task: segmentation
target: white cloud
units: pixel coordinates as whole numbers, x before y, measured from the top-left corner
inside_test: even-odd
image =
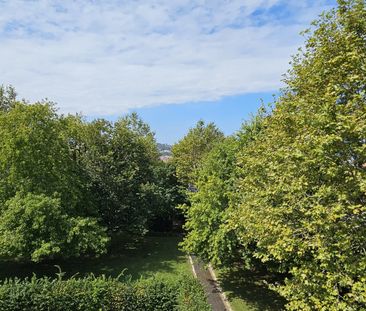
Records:
[[[14,85],[21,96],[34,101],[46,97],[57,102],[62,112],[82,112],[87,115],[108,115],[122,113],[131,108],[171,103],[180,103],[207,100],[214,100],[226,95],[275,90],[280,86],[281,75],[286,71],[291,54],[295,53],[302,40],[297,34],[319,13],[327,7],[327,1],[263,0],[209,0],[156,0],[146,1],[88,0],[72,1],[30,0],[26,1],[14,0],[0,1],[0,83]]]

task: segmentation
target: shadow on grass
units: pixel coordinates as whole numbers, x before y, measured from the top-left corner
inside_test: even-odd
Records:
[[[267,311],[275,311],[284,310],[285,300],[276,293],[269,289],[267,283],[274,283],[280,280],[277,276],[271,275],[267,273],[259,271],[252,271],[244,270],[234,267],[229,269],[222,269],[218,271],[220,284],[228,297],[229,301],[233,301],[234,309],[236,311],[250,311],[254,310]]]
[[[22,278],[31,276],[35,273],[38,277],[45,276],[55,277],[58,270],[55,265],[60,266],[66,278],[75,275],[82,276],[92,273],[97,276],[102,275],[117,277],[123,271],[125,276],[130,275],[133,280],[142,277],[149,277],[157,274],[169,278],[174,278],[177,274],[182,273],[189,272],[189,267],[185,255],[179,251],[177,245],[182,239],[178,237],[147,237],[138,244],[115,241],[111,246],[109,254],[96,258],[88,258],[64,260],[57,260],[39,263],[21,263],[5,261],[0,261],[0,281],[6,278],[15,277]]]

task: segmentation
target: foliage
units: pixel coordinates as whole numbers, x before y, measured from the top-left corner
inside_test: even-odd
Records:
[[[2,240],[0,254],[9,258],[37,261],[60,256],[78,256],[91,252],[100,253],[105,250],[106,237],[101,225],[107,228],[109,234],[116,232],[132,235],[136,238],[144,234],[147,230],[152,218],[163,217],[170,219],[176,215],[175,206],[184,199],[179,183],[171,167],[160,162],[158,158],[159,154],[154,136],[149,127],[135,114],[128,115],[114,123],[101,119],[86,123],[80,115],[58,116],[54,104],[47,102],[32,104],[17,102],[13,88],[1,88],[0,96],[3,110],[0,114],[0,220],[2,233],[8,237],[15,229],[17,233],[8,241]],[[27,213],[22,217],[18,216],[23,212]],[[55,221],[51,222],[51,214]]]
[[[286,79],[287,85],[271,116],[265,120],[265,130],[260,133],[253,143],[242,149],[240,157],[240,202],[230,222],[244,245],[256,243],[255,255],[263,262],[275,261],[282,266],[282,271],[288,271],[291,275],[282,286],[275,287],[288,301],[289,310],[360,310],[366,308],[366,262],[365,258],[366,234],[366,170],[366,88],[366,16],[365,1],[350,1],[339,1],[338,9],[325,14],[315,24],[315,30],[307,32],[308,37],[305,50],[295,56],[292,69]]]
[[[0,113],[3,112],[7,112],[15,106],[17,94],[16,93],[14,87],[10,86],[5,87],[2,85],[0,85]]]
[[[79,256],[83,254],[93,253],[99,254],[104,252],[106,244],[108,240],[104,231],[93,218],[71,217],[67,215],[61,206],[60,199],[56,198],[51,198],[44,195],[39,195],[18,193],[15,197],[7,201],[0,218],[0,256],[10,258],[38,261],[44,258]]]
[[[150,126],[146,123],[134,112],[120,119],[117,123],[118,124],[134,133],[145,146],[149,157],[152,161],[156,161],[159,156],[159,153],[156,141],[155,140],[155,134],[151,131]]]
[[[233,191],[235,179],[235,174],[234,170],[235,166],[236,152],[238,148],[238,142],[233,138],[227,138],[221,143],[216,145],[207,156],[200,167],[196,184],[197,192],[189,193],[189,199],[190,203],[181,207],[185,213],[186,219],[185,227],[187,234],[182,245],[185,251],[195,254],[205,261],[218,265],[225,263],[234,256],[235,250],[237,246],[237,240],[233,231],[229,229],[226,225],[229,215],[227,210],[229,205],[231,192]]]
[[[204,121],[199,121],[195,127],[189,130],[189,131],[185,137],[172,147],[173,161],[176,166],[177,176],[183,182],[187,184],[195,184],[197,180],[197,172],[201,162],[216,143],[222,141],[224,137],[223,133],[212,123],[205,125]]]
[[[127,282],[123,283],[114,278],[96,277],[91,276],[81,279],[62,280],[61,276],[57,279],[42,278],[38,280],[35,276],[30,279],[21,280],[17,279],[7,280],[0,285],[0,309],[4,311],[31,310],[75,311],[73,310],[97,311],[101,310],[116,311],[124,310],[129,311],[209,311],[202,288],[194,278],[180,278],[178,283],[160,279],[153,279],[141,280],[135,283]]]
[[[83,209],[84,202],[80,200],[81,195],[85,190],[79,172],[79,168],[70,156],[67,137],[64,136],[65,127],[57,115],[53,106],[47,103],[40,103],[29,105],[17,102],[13,109],[5,114],[0,114],[0,210],[2,204],[20,191],[53,196],[56,192],[60,196],[63,207],[70,213],[75,213]]]
[[[178,220],[182,218],[182,214],[176,207],[181,204],[187,202],[184,185],[177,178],[174,164],[160,161],[153,168],[153,182],[146,184],[143,192],[145,197],[144,199],[149,202],[151,212],[151,216],[149,222],[149,228],[158,232],[163,232],[172,231],[173,220]]]
[[[149,184],[153,183],[153,171],[158,162],[158,153],[154,137],[147,124],[143,123],[136,115],[133,114],[119,120],[114,124],[102,119],[96,120],[90,123],[85,123],[74,117],[68,117],[69,128],[75,128],[72,132],[75,141],[73,149],[78,151],[75,156],[81,164],[88,179],[88,185],[93,202],[97,208],[103,223],[111,232],[123,232],[131,234],[142,235],[146,230],[146,224],[154,208],[146,198],[145,192]]]
[[[96,206],[103,222],[111,232],[123,232],[131,235],[140,236],[153,226],[156,230],[167,230],[171,228],[172,219],[179,214],[174,206],[185,201],[182,186],[175,176],[175,171],[171,164],[166,164],[158,160],[159,154],[154,136],[148,125],[134,113],[119,120],[113,124],[101,118],[90,123],[85,123],[79,116],[68,116],[65,120],[68,125],[69,136],[73,138],[70,144],[75,160],[79,162],[88,181],[88,186],[92,204]]]
[[[267,115],[266,109],[262,107],[257,115],[249,122],[243,124],[242,128],[235,137],[228,137],[220,143],[216,144],[203,161],[197,175],[197,192],[189,193],[189,198],[190,204],[181,206],[185,213],[186,219],[185,228],[188,232],[182,244],[185,251],[195,254],[206,262],[210,262],[216,266],[227,265],[241,257],[246,260],[250,264],[251,251],[244,249],[240,246],[236,236],[235,230],[228,225],[231,211],[230,207],[235,199],[235,193],[237,186],[237,155],[240,149],[252,142],[262,129],[263,120]]]
[[[177,300],[178,302],[177,311],[210,311],[211,307],[207,303],[206,299],[206,295],[203,288],[197,279],[191,278],[183,278],[179,284],[179,290],[177,294]]]
[[[366,216],[366,6],[363,0],[340,0],[338,8],[322,15],[306,33],[307,39],[305,47],[294,57],[292,67],[285,80],[287,85],[272,112],[260,120],[258,127],[245,125],[234,148],[224,144],[213,149],[202,163],[196,178],[197,192],[190,195],[191,206],[186,207],[188,235],[183,244],[186,250],[194,252],[205,260],[218,264],[230,264],[224,260],[236,254],[237,246],[232,247],[231,241],[239,243],[242,250],[247,250],[269,268],[285,273],[289,276],[284,282],[272,287],[288,300],[287,308],[291,310],[366,310]]]
[[[1,233],[0,242],[0,254],[8,258],[38,261],[46,258],[76,256],[88,253],[101,253],[105,251],[107,239],[103,229],[99,226],[96,219],[87,216],[95,216],[84,198],[88,194],[80,167],[71,157],[65,125],[57,115],[52,105],[47,103],[38,103],[30,106],[24,103],[15,103],[11,110],[0,115],[0,229]]]

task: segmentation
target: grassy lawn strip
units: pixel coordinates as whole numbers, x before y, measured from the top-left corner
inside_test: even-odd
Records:
[[[274,292],[268,289],[264,282],[266,280],[270,282],[274,279],[270,276],[259,272],[245,271],[234,267],[229,269],[214,269],[222,288],[226,295],[229,301],[233,311],[277,311],[284,310],[285,301],[278,295]]]
[[[81,276],[91,273],[97,276],[102,274],[115,277],[125,270],[124,275],[130,275],[133,279],[137,279],[141,277],[147,277],[156,276],[173,279],[180,274],[191,274],[190,266],[185,254],[178,250],[178,244],[181,240],[181,237],[167,236],[155,236],[153,237],[147,237],[139,244],[130,244],[119,241],[115,241],[111,247],[111,252],[107,255],[94,259],[77,259],[62,261],[54,261],[37,264],[33,263],[26,264],[0,261],[0,279],[4,279],[10,277],[22,277],[31,276],[34,272],[38,277],[45,276],[49,276],[53,277],[58,270],[53,265],[59,265],[67,278],[77,273]]]

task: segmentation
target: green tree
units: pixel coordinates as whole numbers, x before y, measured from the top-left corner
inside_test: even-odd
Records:
[[[196,182],[197,192],[192,192],[188,195],[190,204],[181,206],[186,217],[186,222],[184,227],[188,232],[182,244],[184,250],[190,253],[193,253],[206,262],[210,262],[215,265],[219,265],[224,264],[234,257],[237,242],[234,231],[230,230],[226,225],[229,216],[228,209],[235,181],[235,161],[238,144],[236,140],[230,137],[215,146],[206,157],[197,173],[198,177]]]
[[[186,202],[187,202],[185,185],[179,181],[176,175],[176,169],[173,163],[160,161],[153,167],[153,181],[145,185],[143,193],[147,202],[149,202],[151,216],[149,222],[149,228],[155,231],[161,232],[170,231],[173,229],[173,223],[176,221],[183,222],[183,216],[180,210],[175,207]]]
[[[51,198],[41,194],[41,195],[17,193],[17,195],[6,202],[3,208],[0,219],[0,256],[4,258],[23,260],[31,260],[37,262],[47,258],[70,257],[76,257],[87,254],[100,254],[105,252],[105,247],[108,240],[105,231],[100,227],[95,219],[84,217],[72,217],[66,214],[64,209],[61,205],[61,200],[57,198]]]
[[[79,201],[80,195],[84,189],[78,173],[78,168],[70,155],[67,137],[64,136],[65,128],[57,115],[54,107],[46,103],[40,103],[29,105],[18,103],[7,114],[0,114],[0,202],[4,202],[15,195],[19,191],[45,194],[51,197],[55,192],[59,194],[64,206],[72,212],[83,203]]]
[[[15,91],[14,87],[10,86],[4,87],[2,84],[0,87],[0,112],[6,112],[13,108],[16,102],[17,93]]]
[[[146,231],[148,218],[152,215],[152,204],[147,198],[146,191],[150,191],[148,185],[154,182],[154,168],[158,161],[158,153],[154,137],[147,124],[143,123],[136,115],[132,114],[121,119],[113,124],[102,119],[87,123],[72,118],[71,122],[76,126],[75,144],[76,156],[85,168],[89,182],[88,186],[93,197],[93,201],[97,207],[100,216],[110,232],[122,232],[139,236]]]
[[[231,215],[231,206],[235,200],[235,195],[237,187],[237,160],[239,150],[252,142],[262,129],[263,121],[267,114],[265,109],[261,109],[258,115],[249,122],[243,124],[242,128],[235,136],[227,138],[214,146],[203,161],[197,174],[197,192],[189,193],[189,203],[181,207],[184,211],[186,219],[185,228],[188,232],[182,244],[185,251],[193,253],[206,262],[214,264],[216,266],[227,265],[241,258],[246,260],[249,265],[251,257],[250,249],[244,249],[240,246],[236,236],[235,229],[228,225]]]
[[[172,147],[173,161],[176,167],[178,177],[184,182],[188,184],[194,184],[197,180],[197,171],[199,168],[201,162],[213,147],[217,143],[225,139],[223,134],[212,122],[206,125],[201,119],[194,128],[191,128],[186,136],[180,141]]]
[[[96,219],[89,218],[91,211],[89,205],[84,200],[87,190],[80,167],[73,159],[69,148],[70,138],[63,122],[57,115],[53,106],[46,103],[40,103],[29,105],[22,103],[15,103],[14,107],[6,113],[0,114],[0,230],[2,234],[0,245],[0,254],[15,258],[38,260],[50,257],[73,254],[77,256],[90,250],[99,253],[104,251],[107,239],[102,228],[98,225]],[[58,224],[52,221],[53,216]]]
[[[152,162],[156,162],[159,157],[159,153],[156,141],[154,132],[152,132],[150,126],[141,119],[136,112],[134,112],[120,119],[118,122],[121,126],[126,128],[133,132],[145,146],[147,154]]]
[[[365,168],[366,156],[366,17],[365,0],[339,1],[338,8],[324,14],[314,24],[315,29],[306,32],[308,37],[304,50],[294,57],[292,68],[286,79],[287,86],[277,103],[272,115],[265,120],[265,129],[251,145],[244,147],[239,156],[240,175],[240,203],[236,206],[230,221],[243,244],[256,243],[255,255],[264,262],[274,261],[280,264],[290,275],[283,285],[275,288],[289,301],[288,308],[292,310],[363,310],[366,306],[366,258],[365,254],[366,238],[366,172]]]

